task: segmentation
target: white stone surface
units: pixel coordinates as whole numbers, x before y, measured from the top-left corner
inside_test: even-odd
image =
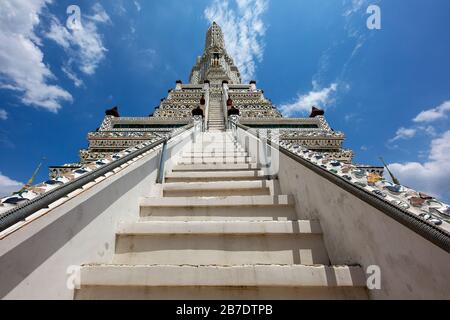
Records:
[[[249,222],[237,221],[208,221],[186,222],[175,222],[167,223],[166,221],[122,223],[118,226],[117,235],[164,235],[177,234],[190,235],[194,234],[205,235],[263,235],[270,234],[275,235],[308,234],[322,234],[319,221],[309,220],[303,220],[301,221],[253,221]]]
[[[222,266],[210,266],[144,265],[127,266],[121,265],[88,265],[82,267],[81,276],[81,285],[136,286],[174,286],[178,287],[191,286],[238,286],[289,287],[362,287],[366,285],[365,276],[360,267],[337,266],[333,267],[294,265],[287,266],[279,265],[247,265],[226,267]]]

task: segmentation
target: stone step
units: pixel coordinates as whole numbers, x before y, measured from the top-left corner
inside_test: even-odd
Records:
[[[179,164],[173,167],[172,172],[179,172],[190,171],[194,172],[203,171],[232,171],[255,170],[259,170],[260,166],[255,163],[196,163],[194,164]]]
[[[154,236],[177,235],[196,235],[200,236],[211,235],[237,235],[241,236],[264,235],[280,236],[289,235],[323,235],[319,220],[290,220],[288,221],[190,221],[166,222],[168,221],[136,222],[132,223],[128,222],[123,222],[118,225],[117,236]]]
[[[190,153],[198,153],[209,154],[214,153],[218,154],[223,153],[227,153],[232,154],[242,152],[246,152],[245,148],[231,146],[227,148],[225,148],[221,146],[206,146],[204,147],[197,146],[193,147],[183,148],[183,154]]]
[[[200,154],[204,154],[208,155],[215,154],[228,154],[234,156],[235,154],[242,153],[246,153],[246,150],[240,147],[231,147],[225,148],[218,146],[216,147],[212,146],[198,147],[198,146],[194,148],[187,148],[183,149],[183,155],[195,153]]]
[[[236,142],[236,140],[229,138],[219,138],[205,137],[196,137],[196,140],[194,141],[214,142],[220,143],[227,142]]]
[[[341,266],[265,265],[220,266],[178,265],[142,265],[138,266],[120,265],[84,265],[80,271],[81,288],[74,293],[76,299],[218,299],[234,299],[238,298],[251,300],[259,298],[272,299],[368,299],[365,276],[360,267]]]
[[[140,217],[139,221],[285,221],[297,219],[297,215],[294,207],[279,207],[267,206],[265,207],[246,207],[238,208],[218,207],[210,208],[206,207],[192,208],[166,207],[154,208],[156,207],[144,207],[140,209]]]
[[[187,147],[194,146],[198,146],[200,147],[205,146],[228,147],[233,147],[231,146],[239,147],[243,148],[242,147],[240,144],[230,141],[231,142],[212,141],[196,141],[192,143],[186,146]]]
[[[247,151],[245,149],[239,146],[230,146],[225,148],[222,146],[218,145],[218,146],[207,145],[205,146],[189,146],[183,149],[183,154],[189,153],[193,153],[212,154],[212,153],[221,154],[225,153],[232,154],[242,152],[242,153]]]
[[[222,164],[229,163],[249,163],[253,161],[251,157],[221,157],[217,156],[211,157],[203,157],[199,156],[195,157],[186,157],[184,155],[178,163],[179,164],[190,164],[203,163],[207,164],[208,163],[212,164],[217,163],[224,163]]]
[[[284,221],[297,219],[293,198],[285,196],[269,196],[237,196],[215,197],[176,197],[154,198],[147,198],[142,201],[140,208],[141,221],[274,221]]]
[[[313,287],[229,287],[208,286],[182,287],[149,287],[99,286],[84,285],[81,290],[75,290],[74,299],[79,300],[173,300],[180,301],[180,307],[187,300],[213,300],[236,301],[247,301],[249,305],[253,301],[260,300],[368,300],[367,290],[362,287],[321,287],[317,288]],[[209,314],[214,313],[210,310]]]
[[[186,182],[203,181],[207,182],[212,181],[227,181],[250,180],[264,180],[270,178],[261,170],[246,170],[244,171],[234,171],[212,172],[194,172],[190,171],[176,172],[171,172],[167,173],[165,177],[167,182]]]
[[[262,181],[254,180],[256,181],[238,181],[200,182],[188,183],[184,182],[178,183],[165,183],[163,186],[163,196],[168,197],[179,197],[196,196],[200,197],[211,196],[230,196],[234,195],[238,196],[249,195],[270,195],[273,189],[273,181],[260,180]]]
[[[202,136],[204,137],[198,137],[197,136],[196,141],[213,142],[223,143],[224,142],[236,142],[236,140],[235,139],[227,138],[216,138],[208,137]]]
[[[205,138],[210,137],[214,138],[227,137],[233,137],[233,135],[231,131],[229,129],[228,131],[220,133],[214,133],[204,132],[200,135]]]
[[[273,196],[234,196],[212,197],[175,197],[171,198],[159,197],[146,197],[141,200],[141,208],[152,207],[166,207],[185,208],[189,207],[193,208],[202,207],[206,207],[210,208],[217,207],[254,207],[256,208],[260,206],[292,206],[295,204],[293,195],[277,195]]]
[[[226,129],[224,128],[209,128],[208,131],[211,132],[222,132]]]
[[[244,151],[240,152],[239,151],[227,152],[220,151],[216,152],[212,151],[207,151],[203,152],[183,152],[182,157],[182,159],[197,158],[213,158],[217,157],[221,158],[225,157],[227,158],[244,157],[248,157],[248,153]]]
[[[190,144],[186,147],[193,147],[191,146],[198,147],[204,147],[208,146],[219,147],[227,148],[232,147],[238,147],[242,148],[243,147],[239,144],[234,142],[225,142],[207,141],[197,141],[195,142]]]
[[[164,222],[142,222],[120,226],[116,238],[116,249],[113,264],[131,264],[135,265],[150,264],[172,264],[221,265],[266,264],[301,264],[306,265],[329,264],[328,256],[323,243],[319,223],[309,221],[263,222],[213,222],[209,221],[197,222]]]

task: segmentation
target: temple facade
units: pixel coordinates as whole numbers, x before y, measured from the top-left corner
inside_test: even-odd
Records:
[[[30,182],[19,191],[0,200],[0,299],[172,299],[176,300],[337,299],[450,299],[450,205],[422,192],[383,178],[383,168],[352,164],[352,151],[343,148],[344,134],[330,128],[323,110],[313,105],[309,118],[284,118],[254,81],[243,85],[238,68],[226,51],[221,28],[214,22],[207,32],[205,50],[193,67],[188,85],[178,81],[150,116],[137,118],[122,117],[117,106],[108,110],[98,130],[88,134],[89,147],[80,151],[80,162],[50,168],[51,179],[35,185]]]
[[[309,118],[285,118],[265,95],[263,90],[257,87],[256,80],[244,85],[241,81],[241,75],[231,56],[227,53],[221,28],[214,22],[207,31],[204,52],[197,60],[191,71],[188,84],[183,84],[181,80],[177,80],[175,87],[169,90],[166,98],[162,99],[152,114],[147,117],[122,117],[117,107],[107,110],[105,117],[96,132],[87,133],[88,147],[80,151],[80,159],[78,163],[50,167],[50,176],[54,177],[83,165],[103,158],[131,147],[153,139],[186,125],[193,121],[195,109],[201,108],[204,120],[204,130],[226,130],[229,115],[238,118],[240,123],[251,128],[269,131],[278,136],[282,140],[298,144],[311,150],[321,152],[334,159],[352,163],[353,151],[343,147],[345,136],[342,132],[333,130],[327,121],[323,111],[313,105]],[[383,174],[383,167],[361,166],[362,169]]]

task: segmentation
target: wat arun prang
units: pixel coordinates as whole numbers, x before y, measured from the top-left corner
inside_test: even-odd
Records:
[[[199,56],[191,71],[188,84],[183,84],[181,80],[176,80],[176,86],[168,91],[167,97],[162,99],[151,115],[144,117],[121,117],[117,106],[107,110],[104,120],[96,131],[88,133],[89,144],[87,149],[80,150],[80,162],[61,166],[50,167],[50,176],[54,177],[129,148],[186,125],[191,122],[196,109],[201,108],[205,117],[205,124],[206,128],[217,125],[221,128],[225,128],[228,115],[224,115],[224,123],[217,123],[217,119],[211,119],[207,109],[227,105],[228,110],[232,109],[238,114],[240,123],[252,128],[278,130],[280,140],[291,142],[321,153],[336,160],[352,163],[353,151],[343,147],[345,137],[344,133],[332,129],[326,120],[323,110],[316,106],[311,106],[312,110],[309,118],[285,118],[265,95],[264,90],[258,89],[256,81],[252,81],[248,84],[241,83],[241,75],[231,56],[226,52],[223,33],[219,25],[214,22],[207,31],[205,47],[203,54]],[[383,174],[383,167],[362,165],[360,168],[366,171]]]

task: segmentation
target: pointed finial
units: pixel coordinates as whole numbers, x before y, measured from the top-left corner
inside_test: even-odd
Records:
[[[315,106],[313,106],[312,109],[310,116],[310,118],[314,118],[318,116],[324,116],[325,113],[324,110],[321,109]]]
[[[399,181],[393,174],[390,170],[389,168],[382,157],[380,157],[380,159],[382,162],[384,166],[387,170],[394,184],[399,185],[400,185],[400,182]]]
[[[118,106],[114,106],[114,107],[105,111],[105,115],[107,116],[120,117],[118,110]]]
[[[33,174],[26,184],[22,187],[23,188],[16,193],[19,194],[25,191],[32,186],[35,179],[39,171],[42,166],[42,162],[46,160],[46,157],[43,157],[41,162],[39,164],[35,170]]]

